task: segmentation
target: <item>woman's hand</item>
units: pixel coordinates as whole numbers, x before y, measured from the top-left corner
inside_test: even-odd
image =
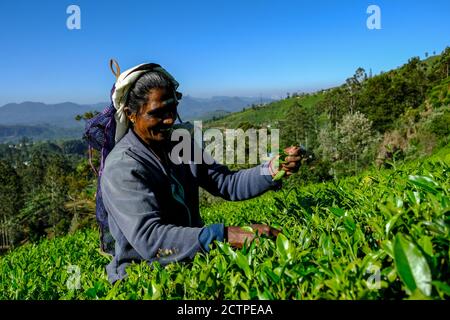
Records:
[[[301,153],[301,148],[297,146],[291,146],[284,149],[286,155],[283,162],[282,161],[278,161],[279,155],[275,158],[271,160],[271,174],[275,181],[283,177],[287,177],[298,171],[301,163],[302,158]]]
[[[276,238],[281,231],[264,224],[252,224],[251,227],[254,232],[247,231],[241,228],[242,227],[232,226],[226,227],[226,236],[228,241],[232,247],[241,248],[243,247],[244,243],[250,244],[255,238],[256,234],[260,235],[264,234],[264,235],[269,237]]]

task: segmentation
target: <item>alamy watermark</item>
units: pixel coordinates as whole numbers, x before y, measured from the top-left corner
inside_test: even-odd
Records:
[[[367,14],[371,15],[367,18],[366,25],[369,30],[380,30],[381,28],[381,10],[379,6],[377,5],[370,5],[367,9]]]
[[[228,129],[220,130],[216,128],[211,128],[203,130],[201,121],[194,121],[193,127],[189,128],[178,127],[173,130],[170,138],[172,142],[177,142],[170,154],[170,160],[175,164],[188,164],[192,163],[199,164],[211,164],[215,162],[228,165],[233,164],[257,164],[268,160],[272,157],[278,155],[279,149],[279,129],[271,129],[270,132],[267,128],[257,129],[251,128],[245,131],[242,129]]]
[[[366,284],[369,290],[377,290],[381,289],[381,274],[380,267],[376,265],[370,265],[366,270],[366,274],[370,274],[370,275],[366,281]]]
[[[79,290],[81,287],[81,270],[79,266],[77,265],[70,265],[66,268],[69,275],[69,276],[66,282],[67,289],[70,290]]]
[[[69,30],[77,30],[81,29],[81,10],[79,6],[77,5],[69,5],[66,10],[66,13],[70,15],[67,19],[66,21],[66,25]]]

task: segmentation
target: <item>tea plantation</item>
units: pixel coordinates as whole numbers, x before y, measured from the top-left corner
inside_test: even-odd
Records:
[[[256,222],[269,224],[280,228],[284,231],[275,241],[263,238],[240,250],[233,250],[226,244],[219,244],[208,254],[198,254],[192,262],[150,267],[144,263],[129,267],[129,277],[112,285],[108,284],[105,269],[109,259],[98,252],[98,231],[88,229],[66,237],[43,241],[38,244],[26,245],[0,257],[0,299],[409,299],[448,299],[450,295],[450,271],[449,267],[450,241],[450,161],[448,153],[441,156],[401,165],[388,170],[370,170],[361,175],[333,182],[271,192],[254,199],[242,202],[226,202],[201,210],[205,223],[223,222],[229,225],[245,225]]]

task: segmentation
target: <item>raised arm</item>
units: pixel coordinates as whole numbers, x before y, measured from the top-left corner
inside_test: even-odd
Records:
[[[279,189],[281,186],[281,182],[272,181],[272,177],[269,172],[267,162],[249,169],[244,169],[237,171],[232,171],[226,166],[220,164],[213,160],[209,154],[203,151],[204,159],[208,159],[210,164],[202,163],[199,167],[198,177],[200,186],[212,194],[232,201],[249,199],[257,196],[271,189]]]

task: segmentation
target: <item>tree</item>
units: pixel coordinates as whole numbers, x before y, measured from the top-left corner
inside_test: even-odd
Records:
[[[20,178],[15,169],[7,162],[0,160],[0,226],[1,224],[0,233],[0,247],[8,247],[16,242],[20,228],[19,227],[16,218],[23,202],[23,192]]]
[[[42,186],[38,186],[33,193],[28,194],[24,206],[20,211],[20,219],[19,221],[24,231],[24,236],[27,240],[35,242],[47,235],[46,230],[48,226],[50,201],[50,196]]]
[[[346,80],[346,86],[349,93],[350,99],[350,103],[349,105],[350,109],[350,113],[354,113],[356,105],[357,101],[356,101],[365,80],[367,80],[367,75],[364,69],[360,67],[355,71],[355,74],[351,77]]]
[[[87,120],[91,119],[92,118],[101,112],[95,111],[88,111],[81,115],[76,115],[75,118],[76,121]]]
[[[48,223],[52,227],[52,231],[54,235],[62,234],[66,231],[71,218],[67,216],[67,211],[65,208],[65,203],[67,199],[68,187],[66,176],[70,173],[71,169],[66,158],[58,155],[55,155],[50,158],[45,177],[44,178],[44,189],[50,197],[50,202],[48,208],[49,219]]]
[[[30,161],[28,166],[22,168],[20,172],[22,178],[24,189],[25,194],[32,193],[43,183],[46,170],[46,164],[48,160],[48,155],[40,151],[32,152]]]
[[[372,124],[365,115],[358,111],[352,114],[350,113],[345,115],[335,129],[332,128],[322,129],[319,134],[319,141],[320,145],[319,150],[324,161],[330,161],[336,173],[356,173],[361,165],[367,164],[370,156],[371,148],[377,140],[375,133],[372,130]]]
[[[357,113],[344,115],[342,123],[338,127],[338,133],[340,140],[340,154],[342,160],[349,163],[353,162],[356,173],[358,170],[359,161],[365,160],[365,158],[369,152],[371,144],[376,140],[374,134],[371,129],[372,123],[367,119],[365,115],[359,112],[355,112]]]
[[[61,144],[62,149],[64,154],[68,155],[69,154],[74,154],[82,156],[86,155],[86,154],[88,147],[86,142],[81,140],[66,140],[68,141],[63,141]]]
[[[25,176],[27,183],[32,183],[32,187],[30,187],[26,197],[24,206],[20,213],[21,215],[21,222],[25,226],[26,232],[26,237],[31,240],[36,240],[45,235],[60,235],[65,233],[69,228],[71,217],[65,207],[66,202],[68,198],[69,184],[68,176],[72,170],[67,160],[64,155],[56,154],[50,154],[44,155],[36,153],[32,161],[32,165],[29,166],[28,171]]]
[[[281,140],[283,145],[297,145],[302,144],[308,147],[308,141],[311,135],[310,132],[313,127],[310,115],[306,109],[296,101],[293,106],[287,112],[285,120],[282,121],[280,130]]]
[[[448,77],[449,77],[450,55],[450,47],[446,47],[446,48],[442,53],[436,64],[435,64],[433,68],[433,72],[434,76],[438,79],[434,79],[439,81]]]

